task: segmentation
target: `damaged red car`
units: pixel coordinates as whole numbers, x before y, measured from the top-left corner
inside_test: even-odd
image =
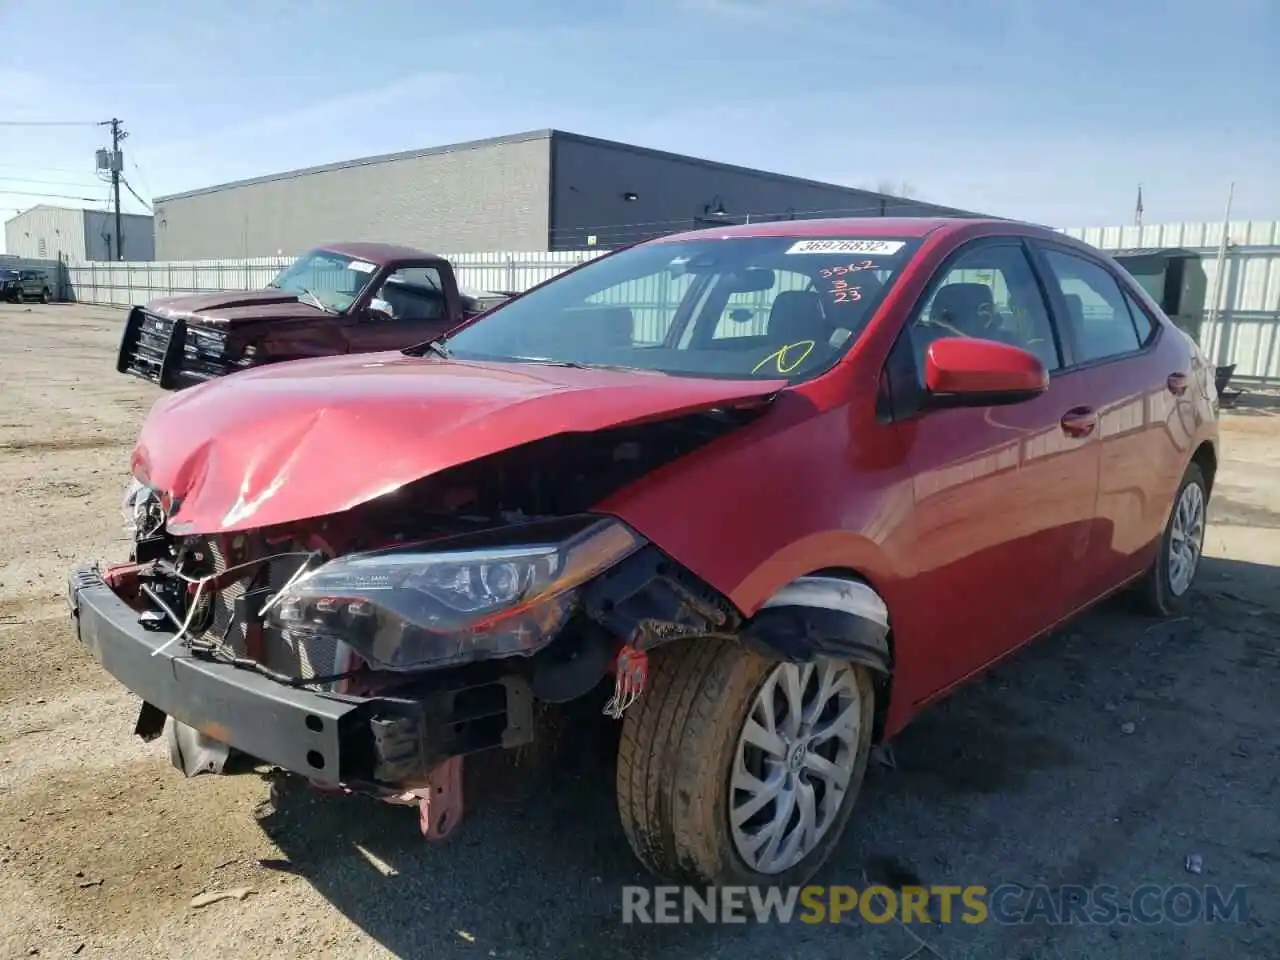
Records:
[[[460,766],[467,755],[529,743],[539,707],[598,695],[621,725],[616,804],[634,853],[656,874],[720,883],[796,883],[811,875],[836,846],[855,804],[871,747],[892,738],[928,703],[1103,597],[1128,587],[1159,615],[1184,603],[1198,567],[1218,455],[1214,375],[1196,346],[1110,257],[1051,230],[1003,221],[874,218],[776,223],[687,233],[637,245],[581,265],[435,340],[402,352],[283,362],[163,397],[148,415],[133,453],[126,512],[135,537],[130,562],[80,567],[68,582],[78,640],[142,702],[137,733],[168,737],[174,762],[188,773],[219,770],[232,750],[323,786],[417,806],[427,836],[448,835],[462,819]]]

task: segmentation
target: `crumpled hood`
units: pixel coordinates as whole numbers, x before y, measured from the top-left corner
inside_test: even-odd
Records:
[[[156,299],[147,304],[147,310],[160,316],[179,318],[195,322],[202,326],[231,327],[264,320],[316,319],[327,315],[312,305],[300,301],[292,294],[276,288],[254,291],[234,291]]]
[[[521,364],[477,363],[410,357],[397,353],[342,356],[264,366],[167,395],[154,405],[144,424],[131,461],[134,474],[175,498],[169,529],[176,534],[227,532],[278,524],[342,511],[445,469],[554,434],[592,431],[767,397],[787,385],[785,381],[741,381],[683,378],[653,374]]]

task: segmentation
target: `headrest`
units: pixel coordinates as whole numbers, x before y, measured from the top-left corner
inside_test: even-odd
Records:
[[[991,322],[994,312],[994,301],[991,288],[985,284],[975,283],[952,283],[940,288],[934,299],[930,312],[930,319],[946,323],[963,331],[978,329]]]
[[[765,332],[771,341],[790,343],[812,340],[819,346],[826,344],[833,331],[833,326],[825,317],[818,294],[812,291],[783,291],[774,298]]]

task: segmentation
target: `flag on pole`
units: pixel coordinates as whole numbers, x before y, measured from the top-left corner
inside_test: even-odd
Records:
[[[1135,224],[1141,226],[1144,211],[1142,193],[1142,185],[1138,184],[1137,199],[1135,209]]]

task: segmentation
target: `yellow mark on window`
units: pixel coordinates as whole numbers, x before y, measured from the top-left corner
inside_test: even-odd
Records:
[[[779,374],[789,374],[799,367],[809,356],[817,345],[815,340],[805,340],[789,344],[772,353],[757,364],[751,372],[756,373],[773,362]]]

